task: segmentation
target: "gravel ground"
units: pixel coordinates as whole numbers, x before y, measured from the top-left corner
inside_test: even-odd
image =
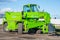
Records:
[[[3,32],[3,29],[2,28],[4,27],[0,26],[0,40],[60,40],[60,36],[51,36],[47,34],[17,34],[17,32]]]

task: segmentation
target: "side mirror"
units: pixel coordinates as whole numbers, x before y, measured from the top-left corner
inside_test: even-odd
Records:
[[[40,6],[37,7],[40,9]]]

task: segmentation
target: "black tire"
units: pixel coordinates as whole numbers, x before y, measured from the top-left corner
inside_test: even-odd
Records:
[[[29,29],[28,34],[33,34],[37,31],[35,29]]]
[[[41,30],[37,30],[36,33],[37,34],[41,34],[42,31]]]
[[[18,23],[18,34],[22,34],[22,30],[23,32],[22,28],[22,26],[23,28],[22,23]]]
[[[6,30],[6,28],[8,24],[6,23],[4,23],[3,26],[3,30],[4,32],[8,32],[8,30]]]

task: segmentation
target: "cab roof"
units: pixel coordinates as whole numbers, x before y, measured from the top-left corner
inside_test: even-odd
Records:
[[[37,6],[36,4],[28,4],[23,6],[28,6],[32,5]]]

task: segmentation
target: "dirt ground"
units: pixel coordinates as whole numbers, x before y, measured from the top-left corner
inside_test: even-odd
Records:
[[[60,40],[60,36],[55,35],[57,36],[51,36],[47,34],[17,34],[17,32],[3,32],[3,29],[2,28],[4,27],[0,26],[0,40]]]

